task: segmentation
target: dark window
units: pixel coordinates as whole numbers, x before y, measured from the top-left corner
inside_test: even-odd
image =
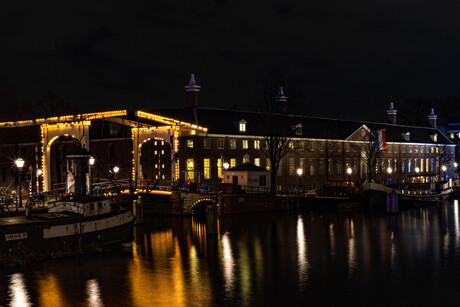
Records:
[[[90,203],[90,210],[94,210],[94,203]]]
[[[265,175],[261,175],[260,177],[259,175],[259,185],[262,186],[266,186],[266,177]]]
[[[109,154],[109,158],[114,158],[115,156],[115,148],[114,144],[109,144],[108,150]]]
[[[102,203],[100,202],[98,202],[98,209],[102,209]]]

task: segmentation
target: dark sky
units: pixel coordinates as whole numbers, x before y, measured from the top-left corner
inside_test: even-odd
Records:
[[[129,108],[179,107],[186,104],[184,87],[193,71],[201,87],[200,105],[212,107],[229,107],[235,103],[242,107],[252,107],[261,83],[259,76],[275,69],[280,71],[292,90],[295,102],[303,114],[360,119],[385,120],[389,96],[395,96],[395,104],[409,97],[420,96],[434,98],[460,94],[460,4],[454,1],[354,0],[273,1],[269,0],[163,1],[41,1],[3,1],[0,6],[0,78],[22,98],[33,102],[48,89],[59,93],[68,102],[90,110]]]

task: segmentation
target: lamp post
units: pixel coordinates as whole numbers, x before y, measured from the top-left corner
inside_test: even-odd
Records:
[[[92,182],[93,184],[92,175],[92,169],[95,162],[95,159],[92,157],[90,157],[89,162],[89,182],[88,187],[89,191],[88,191],[91,196],[92,193]]]
[[[352,168],[350,167],[347,168],[348,180],[348,187],[350,193],[351,191],[351,180]]]
[[[301,177],[303,173],[303,169],[302,168],[298,168],[297,171],[297,173],[299,177],[299,190],[300,192],[301,184]]]
[[[114,175],[114,179],[117,179],[117,175],[119,171],[119,167],[118,166],[114,166],[113,169]]]
[[[230,166],[228,162],[224,162],[223,164],[223,168],[224,170],[228,170]],[[222,183],[224,183],[224,175],[222,170]]]
[[[19,206],[22,207],[22,170],[25,162],[22,158],[18,158],[15,162],[16,166],[18,170],[19,178],[19,193],[18,206],[17,206],[16,207],[16,211],[18,211],[18,207]]]
[[[446,176],[446,172],[447,168],[446,165],[442,165],[442,170],[444,174],[443,178],[447,177]]]
[[[391,179],[392,172],[392,169],[393,168],[389,167],[387,169],[388,177],[389,175],[388,180],[388,184],[391,184],[392,177]]]

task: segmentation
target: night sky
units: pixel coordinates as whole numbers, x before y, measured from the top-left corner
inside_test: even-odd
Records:
[[[301,114],[358,119],[385,120],[390,95],[394,97],[395,105],[407,98],[419,96],[430,99],[460,94],[460,32],[459,3],[450,1],[372,1],[364,0],[264,1],[260,0],[246,1],[169,1],[3,1],[0,5],[0,81],[3,87],[12,88],[22,100],[32,103],[48,89],[59,94],[68,103],[89,111],[108,109],[146,109],[184,106],[186,102],[184,88],[192,71],[201,87],[200,106],[227,108],[235,104],[242,108],[253,108],[265,76],[278,76],[287,88],[286,95],[292,98]]]

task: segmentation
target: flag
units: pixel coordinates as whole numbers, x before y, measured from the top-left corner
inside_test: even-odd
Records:
[[[374,139],[376,150],[385,150],[387,149],[386,136],[386,129],[379,129],[381,130],[374,131]]]

